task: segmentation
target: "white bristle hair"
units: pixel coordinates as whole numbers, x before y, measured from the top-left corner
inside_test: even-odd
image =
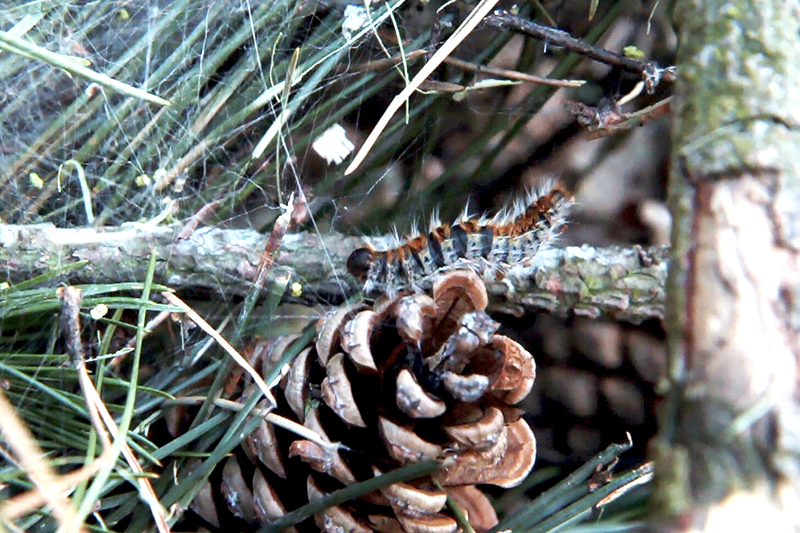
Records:
[[[377,267],[381,262],[374,259],[365,279],[364,292],[370,294],[379,291],[391,296],[405,289],[414,291],[429,288],[432,277],[439,271],[466,268],[480,273],[488,281],[501,280],[506,271],[518,261],[528,265],[536,254],[553,246],[567,220],[567,212],[573,201],[555,179],[550,178],[542,181],[539,186],[528,189],[491,217],[484,214],[479,216],[470,215],[469,201],[453,225],[505,228],[499,235],[506,235],[501,240],[496,232],[495,238],[490,241],[490,249],[480,252],[481,256],[470,255],[453,260],[445,259],[446,264],[431,270],[431,256],[426,244],[420,249],[410,248],[419,261],[410,259],[410,255],[406,253],[403,260],[403,268],[389,268],[386,264],[390,258],[401,256],[390,252],[399,248],[407,246],[421,236],[426,237],[421,242],[426,243],[437,234],[441,240],[441,223],[438,208],[431,214],[429,231],[424,234],[419,232],[417,219],[413,221],[411,234],[402,239],[395,228],[385,242],[389,242],[388,247],[377,246],[374,251],[378,256],[385,255],[382,268]],[[534,204],[557,190],[564,191],[548,206],[546,222],[536,224],[532,228],[530,216],[521,222],[522,218]],[[452,254],[453,244],[444,239],[442,246],[447,244]],[[507,230],[516,224],[522,224],[522,229]],[[404,269],[413,271],[402,274]],[[429,265],[423,268],[422,263]]]

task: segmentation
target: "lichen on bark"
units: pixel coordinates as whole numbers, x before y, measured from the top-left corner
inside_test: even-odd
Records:
[[[737,509],[725,503],[746,493],[739,501],[775,515],[758,517],[778,530],[800,527],[788,501],[776,498],[782,487],[798,482],[798,457],[787,460],[787,450],[797,449],[798,438],[790,438],[798,424],[798,313],[800,286],[800,151],[800,6],[781,0],[689,0],[676,2],[675,19],[679,27],[678,80],[676,85],[670,205],[674,222],[666,314],[673,385],[653,450],[656,460],[656,504],[674,519],[711,532],[720,512],[729,516]],[[742,522],[736,529],[748,530]]]

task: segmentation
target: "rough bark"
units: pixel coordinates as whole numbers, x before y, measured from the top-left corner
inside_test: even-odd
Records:
[[[5,272],[4,281],[13,284],[56,269],[65,269],[55,283],[113,283],[144,280],[150,249],[155,249],[158,258],[156,280],[175,289],[227,297],[246,295],[252,289],[256,268],[268,237],[251,230],[225,230],[209,227],[197,229],[187,239],[179,239],[180,226],[134,226],[99,230],[87,228],[64,229],[48,224],[30,226],[0,225],[0,269]],[[534,267],[512,271],[507,281],[489,285],[494,310],[519,315],[542,308],[555,313],[599,317],[610,317],[635,322],[663,316],[664,285],[666,278],[666,248],[569,248],[543,251]],[[361,245],[361,239],[334,234],[321,236],[306,231],[284,236],[269,279],[287,275],[300,284],[301,295],[294,298],[335,302],[351,296],[359,289],[344,268],[349,253]]]
[[[800,526],[797,483],[800,479],[798,384],[800,313],[800,83],[800,8],[795,0],[677,0],[674,15],[679,28],[678,79],[673,107],[675,113],[670,201],[674,221],[666,316],[669,339],[671,394],[654,447],[656,463],[656,501],[668,526],[713,531],[797,531]]]

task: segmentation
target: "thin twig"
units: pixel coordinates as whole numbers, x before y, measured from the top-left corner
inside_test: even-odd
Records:
[[[659,68],[653,61],[644,61],[633,58],[602,48],[594,46],[572,36],[567,32],[554,28],[541,25],[513,14],[506,10],[497,10],[484,19],[484,25],[503,30],[510,30],[545,41],[549,45],[561,46],[568,50],[590,58],[603,63],[609,64],[640,75],[645,80],[649,94],[660,81],[674,82],[676,73],[670,68],[665,69]]]
[[[75,287],[68,286],[59,288],[56,292],[57,297],[61,300],[60,325],[61,333],[71,362],[76,368],[85,364],[85,357],[82,342],[80,338],[81,331],[80,316],[80,307],[82,299],[81,290]]]
[[[61,302],[60,325],[62,337],[71,362],[78,372],[79,380],[82,389],[93,426],[103,445],[105,451],[111,447],[111,442],[103,425],[97,404],[88,389],[94,389],[94,385],[89,378],[85,366],[85,353],[81,339],[80,308],[82,297],[81,290],[75,287],[68,286],[59,288],[56,293]]]
[[[257,268],[257,274],[255,282],[255,291],[258,292],[264,287],[268,275],[271,270],[275,260],[276,254],[282,242],[284,237],[289,229],[303,222],[308,215],[308,211],[305,201],[305,197],[301,194],[296,200],[293,193],[290,197],[287,204],[284,208],[284,212],[279,216],[274,224],[268,240],[266,244]]]
[[[184,226],[176,237],[176,240],[188,239],[197,227],[212,215],[217,209],[222,202],[219,200],[215,200],[205,205],[187,220]]]
[[[363,62],[355,63],[348,63],[343,65],[337,66],[337,72],[341,73],[350,72],[366,72],[381,71],[396,66],[404,61],[409,62],[427,54],[427,50],[414,50],[408,52],[403,56],[399,54],[379,59],[371,59]]]
[[[579,87],[585,84],[586,80],[563,80],[547,78],[513,70],[476,64],[449,56],[442,61],[462,70],[527,82],[562,87]],[[341,72],[359,72],[384,70],[401,62],[403,57],[398,55],[380,59],[342,66]],[[426,54],[427,50],[417,50],[406,53],[405,61],[410,61]]]
[[[560,87],[579,87],[585,84],[586,80],[564,80],[552,79],[521,72],[512,70],[482,65],[478,65],[452,57],[447,57],[443,62],[461,69],[494,76],[498,76],[509,79]]]
[[[614,134],[624,130],[629,130],[643,125],[644,124],[669,113],[671,109],[672,96],[670,96],[652,105],[632,113],[627,113],[623,114],[624,120],[618,123],[611,125],[607,128],[594,130],[587,136],[590,140]]]
[[[275,261],[278,252],[281,248],[284,237],[290,228],[303,222],[308,215],[305,195],[301,192],[295,201],[295,193],[290,194],[287,206],[281,205],[283,212],[276,220],[274,224],[268,240],[261,255],[256,272],[254,285],[248,293],[240,309],[236,326],[231,337],[233,344],[241,341],[242,333],[267,281]],[[284,280],[288,283],[289,279],[287,276]]]
[[[614,101],[607,105],[590,106],[579,102],[567,102],[567,109],[576,117],[579,124],[588,128],[589,134],[587,138],[591,140],[614,134],[623,131],[632,129],[669,113],[671,106],[672,97],[670,96],[650,106],[632,113],[623,113]]]

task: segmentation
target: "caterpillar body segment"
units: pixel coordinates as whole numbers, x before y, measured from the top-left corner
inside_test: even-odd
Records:
[[[573,197],[559,184],[552,182],[537,190],[532,190],[492,217],[472,217],[467,210],[452,224],[441,224],[435,216],[428,232],[397,240],[397,245],[386,250],[379,250],[368,244],[352,252],[347,261],[347,270],[364,284],[364,292],[369,295],[384,293],[393,294],[403,290],[422,290],[430,288],[431,277],[439,271],[463,268],[474,270],[489,280],[501,279],[509,268],[530,262],[536,254],[552,246],[566,222],[568,212],[573,203]]]

